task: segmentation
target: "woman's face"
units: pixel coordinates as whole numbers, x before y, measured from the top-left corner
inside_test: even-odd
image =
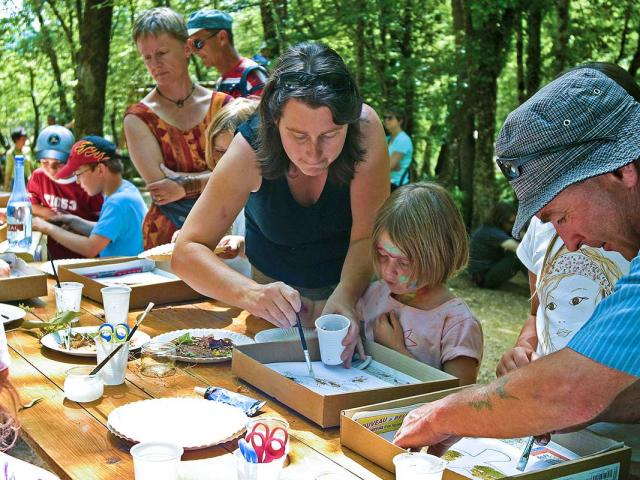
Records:
[[[334,123],[330,109],[326,107],[313,108],[298,99],[289,99],[284,107],[278,125],[283,147],[292,163],[306,176],[317,176],[323,174],[336,159],[343,149],[347,133],[348,125],[338,125]]]
[[[178,40],[165,32],[158,35],[148,35],[141,37],[137,40],[137,46],[146,67],[149,73],[159,86],[167,85],[184,75],[188,75],[188,59],[190,56],[190,50],[186,43]]]

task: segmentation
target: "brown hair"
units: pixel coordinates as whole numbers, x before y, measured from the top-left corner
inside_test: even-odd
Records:
[[[435,287],[445,282],[466,266],[469,251],[468,238],[462,217],[449,192],[440,185],[430,182],[421,182],[403,186],[394,191],[379,210],[374,225],[372,236],[373,264],[376,274],[380,277],[378,257],[375,253],[377,241],[385,231],[392,241],[407,257],[411,266],[410,282],[414,282],[419,286]]]
[[[214,116],[211,122],[207,128],[205,136],[206,140],[205,155],[206,162],[211,171],[215,166],[213,157],[214,145],[214,140],[217,135],[223,132],[230,131],[234,134],[242,122],[245,122],[257,109],[259,102],[255,100],[247,98],[237,98],[220,109]]]

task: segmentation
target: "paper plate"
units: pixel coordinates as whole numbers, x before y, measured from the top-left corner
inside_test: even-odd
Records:
[[[26,312],[22,309],[18,307],[8,304],[0,303],[0,318],[4,324],[17,320],[24,318]]]
[[[74,349],[66,350],[62,345],[66,336],[66,330],[61,330],[47,334],[41,338],[41,343],[46,347],[59,352],[74,356],[89,357],[96,357],[95,346],[91,347],[84,347],[81,349]],[[130,347],[130,351],[138,349],[145,343],[149,342],[151,336],[137,329],[133,336]],[[71,329],[72,333],[88,333],[92,332],[97,335],[98,326],[88,326],[84,327],[74,327]]]
[[[247,336],[234,332],[222,329],[183,329],[165,333],[152,338],[150,342],[161,343],[169,342],[176,338],[188,333],[193,337],[213,336],[215,339],[227,338],[231,340],[235,346],[255,343],[254,340]],[[231,355],[224,357],[211,358],[197,357],[187,357],[178,355],[175,360],[192,363],[214,363],[225,362],[231,360]]]
[[[183,397],[185,398],[162,398],[133,402],[114,409],[108,416],[108,425],[111,431],[118,436],[132,442],[154,441],[171,443],[182,446],[186,450],[205,448],[232,440],[242,433],[249,418],[240,409],[224,404],[199,398]]]
[[[290,327],[288,328],[275,328],[261,331],[255,335],[255,343],[261,343],[295,340],[300,340],[298,329],[295,327]],[[303,332],[306,339],[313,339],[317,338],[317,331],[313,328],[303,327]]]

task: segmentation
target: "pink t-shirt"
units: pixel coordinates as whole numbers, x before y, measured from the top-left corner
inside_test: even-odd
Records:
[[[380,280],[371,284],[358,303],[358,312],[365,321],[365,334],[367,339],[374,340],[373,329],[373,321],[382,314],[393,311],[399,318],[404,331],[406,347],[413,356],[420,361],[441,370],[443,364],[460,356],[475,358],[480,364],[483,353],[483,335],[481,325],[462,299],[454,298],[435,308],[427,311],[408,306],[394,299],[386,283]]]

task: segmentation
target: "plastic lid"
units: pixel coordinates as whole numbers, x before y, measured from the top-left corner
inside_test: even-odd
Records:
[[[202,395],[204,396],[206,392],[206,388],[204,387],[194,387],[194,392],[197,394]]]

